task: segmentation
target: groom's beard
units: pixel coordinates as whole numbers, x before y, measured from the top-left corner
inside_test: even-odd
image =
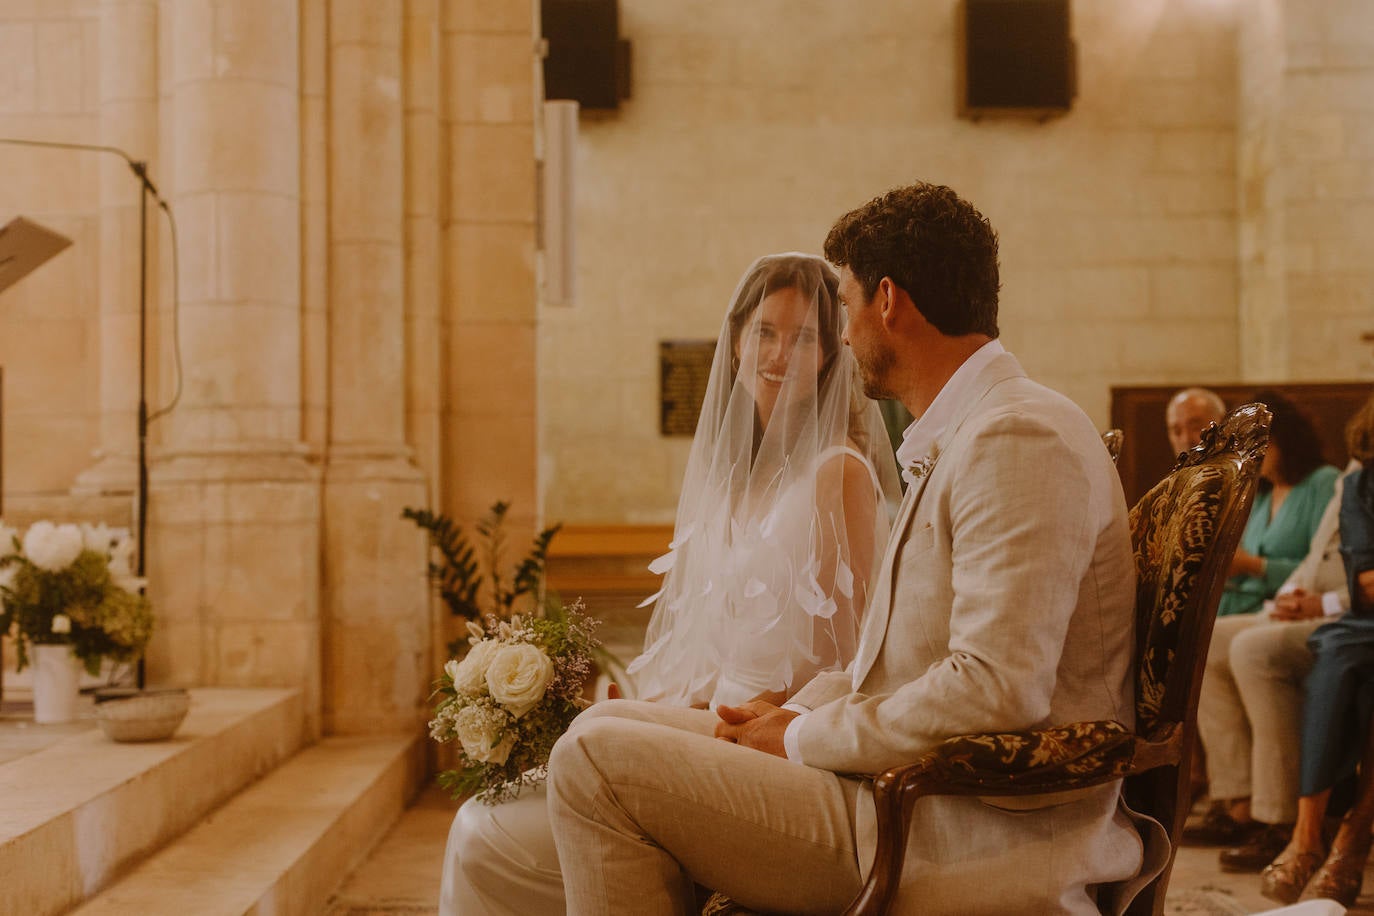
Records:
[[[890,348],[878,346],[873,353],[860,354],[856,349],[853,354],[859,369],[864,394],[870,399],[879,400],[895,398],[895,394],[887,386],[885,380],[895,362],[895,354]]]

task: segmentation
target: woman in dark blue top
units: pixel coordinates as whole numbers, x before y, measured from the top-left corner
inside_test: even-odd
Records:
[[[1292,841],[1261,875],[1265,895],[1288,904],[1302,897],[1327,897],[1350,907],[1358,896],[1374,823],[1374,753],[1369,725],[1374,711],[1374,400],[1372,396],[1346,426],[1347,444],[1351,457],[1364,465],[1344,479],[1340,517],[1341,550],[1350,587],[1351,613],[1314,631],[1307,641],[1315,660],[1305,686],[1301,752],[1301,794]],[[1322,825],[1333,786],[1358,773],[1355,804],[1346,815],[1323,863]]]

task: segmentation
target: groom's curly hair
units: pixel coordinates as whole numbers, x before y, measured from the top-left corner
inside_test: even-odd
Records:
[[[836,266],[848,268],[862,286],[866,302],[871,300],[882,277],[888,277],[909,294],[921,314],[941,333],[952,337],[976,332],[995,338],[999,335],[997,320],[999,283],[997,235],[984,215],[948,187],[921,183],[889,191],[839,218],[825,239],[824,256]]]

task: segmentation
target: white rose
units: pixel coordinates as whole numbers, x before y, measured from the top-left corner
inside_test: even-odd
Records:
[[[80,528],[73,524],[54,525],[47,521],[41,521],[32,525],[25,534],[23,540],[23,554],[35,565],[44,570],[55,572],[66,568],[77,558],[85,547],[85,542]]]
[[[69,616],[65,614],[57,614],[53,616],[50,629],[53,634],[69,634],[71,631],[71,620]]]
[[[489,664],[495,654],[501,647],[499,643],[494,641],[484,641],[473,645],[463,659],[456,662],[452,660],[445,665],[445,671],[453,681],[456,692],[476,692],[482,689]]]
[[[468,705],[459,711],[455,719],[455,730],[465,755],[470,759],[480,763],[491,763],[499,766],[505,763],[514,744],[515,736],[512,732],[500,739],[501,733],[505,730],[502,717],[493,710]]]
[[[108,556],[114,539],[113,532],[104,522],[94,525],[85,522],[79,526],[83,537],[84,549],[93,551],[104,556]]]
[[[554,665],[541,648],[527,643],[502,646],[486,669],[486,683],[492,698],[502,705],[518,720],[541,701],[554,674]]]

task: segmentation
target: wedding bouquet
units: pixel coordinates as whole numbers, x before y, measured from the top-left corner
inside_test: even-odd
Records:
[[[488,616],[487,627],[469,621],[470,647],[462,659],[448,661],[435,694],[441,697],[430,725],[430,737],[441,743],[458,740],[462,767],[439,774],[439,783],[457,796],[474,791],[484,803],[493,804],[518,795],[523,786],[538,784],[547,774],[547,764],[553,745],[587,704],[581,693],[592,671],[592,654],[598,643],[593,634],[599,622],[584,615],[580,602],[544,617],[514,617],[507,622]]]
[[[44,520],[31,525],[21,538],[16,530],[0,524],[0,635],[14,631],[17,645],[17,665],[20,670],[28,663],[28,644],[70,645],[89,673],[98,675],[102,658],[129,661],[140,655],[152,632],[152,614],[148,601],[141,593],[142,582],[131,573],[130,561],[134,547],[126,532],[101,525],[56,524]]]

